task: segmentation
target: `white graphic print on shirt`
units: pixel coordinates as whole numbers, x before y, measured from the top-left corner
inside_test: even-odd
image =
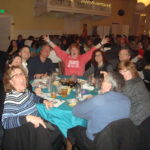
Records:
[[[79,68],[79,60],[69,60],[68,64],[68,68]]]

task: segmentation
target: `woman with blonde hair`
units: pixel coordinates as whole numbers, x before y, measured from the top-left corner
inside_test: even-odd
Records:
[[[143,150],[149,150],[150,148],[150,127],[150,94],[144,84],[143,80],[139,77],[138,72],[136,68],[135,64],[129,61],[123,61],[119,63],[118,67],[119,71],[123,76],[126,82],[125,81],[125,86],[123,92],[126,96],[128,96],[131,101],[131,110],[130,117],[134,124],[138,126],[141,132],[141,140],[140,149]]]

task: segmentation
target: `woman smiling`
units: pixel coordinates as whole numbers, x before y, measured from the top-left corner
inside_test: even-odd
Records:
[[[14,149],[23,150],[30,150],[34,149],[39,150],[47,150],[52,148],[52,142],[56,139],[53,139],[57,137],[61,135],[58,129],[56,127],[53,132],[49,133],[49,130],[48,130],[44,120],[40,117],[39,116],[36,106],[36,103],[41,103],[45,104],[46,108],[48,109],[53,106],[52,103],[37,96],[27,90],[27,78],[25,74],[25,73],[21,67],[10,67],[6,72],[4,76],[4,86],[6,93],[7,91],[6,96],[4,104],[4,108],[2,116],[2,124],[5,130],[4,143],[4,149],[10,150]]]

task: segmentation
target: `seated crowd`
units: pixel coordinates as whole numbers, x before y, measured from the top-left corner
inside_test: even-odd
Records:
[[[100,94],[82,102],[79,102],[73,109],[73,114],[76,116],[87,120],[87,127],[78,126],[68,130],[68,138],[73,145],[76,144],[82,150],[92,150],[95,138],[97,133],[102,133],[108,125],[115,121],[128,118],[133,124],[139,132],[139,142],[136,143],[135,149],[142,150],[150,150],[150,144],[150,75],[150,37],[144,36],[139,37],[133,36],[129,37],[118,35],[115,38],[111,35],[105,37],[101,40],[98,36],[80,37],[76,35],[50,36],[42,36],[38,38],[30,36],[25,41],[22,35],[19,35],[17,40],[12,40],[6,53],[0,53],[0,60],[3,64],[0,65],[0,101],[1,99],[0,107],[1,127],[0,134],[2,143],[1,144],[4,150],[18,149],[19,150],[30,150],[34,149],[39,150],[57,150],[65,148],[66,140],[60,131],[57,126],[41,118],[36,107],[36,103],[43,103],[47,109],[53,107],[53,104],[45,99],[41,98],[39,95],[38,89],[32,90],[30,83],[31,80],[38,79],[49,76],[54,72],[58,72],[62,75],[69,76],[74,75],[92,79],[93,84],[98,84],[95,82],[99,81],[100,88]],[[133,136],[133,141],[136,141],[138,137]]]

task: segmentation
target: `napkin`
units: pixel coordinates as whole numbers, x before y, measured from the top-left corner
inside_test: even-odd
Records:
[[[88,90],[94,90],[94,87],[89,85],[86,83],[82,85],[82,88]]]
[[[41,97],[50,101],[53,102],[54,107],[58,107],[66,101],[62,100],[51,98],[49,93],[41,93],[40,97]]]

